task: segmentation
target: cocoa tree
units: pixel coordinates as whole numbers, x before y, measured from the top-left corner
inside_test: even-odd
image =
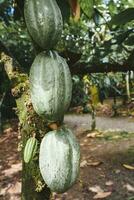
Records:
[[[69,22],[67,28],[65,26],[65,34],[63,35],[64,51],[61,51],[61,44],[57,48],[68,60],[72,74],[83,74],[95,72],[122,71],[134,70],[133,61],[133,56],[134,52],[133,47],[133,26],[132,19],[134,19],[133,13],[133,0],[128,3],[124,0],[113,10],[114,3],[113,1],[109,1],[106,8],[103,2],[98,3],[91,1],[84,0],[86,1],[76,1],[74,5],[72,0],[68,2],[58,1],[59,5],[62,10],[66,10],[66,5],[69,9],[66,13],[65,21],[70,16],[70,5],[73,12],[72,17],[75,17],[75,22]],[[27,139],[35,134],[38,140],[41,141],[42,133],[45,133],[51,129],[35,112],[30,99],[29,84],[29,79],[28,75],[30,64],[34,57],[34,52],[31,48],[31,43],[27,35],[22,41],[19,37],[22,42],[20,46],[24,49],[28,49],[25,55],[28,54],[30,49],[29,57],[25,57],[25,63],[23,58],[23,51],[19,50],[16,51],[17,56],[13,55],[5,48],[0,43],[0,54],[2,66],[5,70],[8,76],[10,81],[12,94],[16,100],[17,108],[16,112],[19,119],[19,131],[22,137],[20,145],[22,149],[22,159],[23,157],[23,152]],[[38,166],[38,151],[35,158],[30,165],[26,165],[23,161],[22,184],[22,199],[26,200],[37,199],[49,199],[51,194],[41,177]],[[4,1],[0,2],[1,6],[1,24],[4,25],[2,31],[5,31],[4,34],[9,31],[9,33],[19,33],[19,28],[15,29],[18,25],[16,19],[22,19],[23,13],[23,1],[19,1],[15,0],[15,4],[10,3],[10,7],[15,9],[14,15],[11,17],[9,12],[7,10],[7,4],[9,7],[9,1]],[[15,45],[8,39],[11,38],[1,36],[1,40],[4,40],[4,44],[9,41],[6,45],[11,52],[15,51],[15,47],[15,46],[19,48],[18,41]],[[95,29],[90,29],[84,25],[85,21],[90,22],[95,26]],[[71,52],[71,48],[75,46],[76,40],[78,41],[78,45],[74,52]],[[74,37],[70,39],[71,43],[71,47],[66,35],[70,36],[73,32]],[[15,25],[13,29],[15,31],[10,30],[11,21],[15,21]],[[103,13],[105,11],[106,16],[111,17],[108,21]],[[88,33],[88,38],[86,42],[85,37]],[[99,4],[103,4],[101,11]],[[20,60],[21,66],[19,64],[16,60]],[[80,35],[78,34],[78,30],[81,30]],[[27,40],[27,45],[23,44]],[[93,9],[95,5],[97,9]],[[125,25],[129,22],[129,26]],[[84,61],[88,59],[88,63]],[[23,64],[29,67],[24,67]],[[14,36],[14,43],[16,38]],[[30,57],[32,51],[32,58]],[[118,58],[114,60],[115,57],[119,57]],[[83,51],[83,47],[86,46]]]

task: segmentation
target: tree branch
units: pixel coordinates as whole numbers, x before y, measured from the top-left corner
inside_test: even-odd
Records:
[[[104,63],[96,64],[92,64],[92,66],[86,63],[82,62],[83,63],[77,63],[74,65],[70,65],[69,63],[71,73],[74,74],[79,74],[84,75],[88,73],[90,74],[91,73],[103,73],[107,72],[105,73],[112,72],[121,72],[134,71],[134,67],[133,65],[123,64],[125,65],[116,64]]]

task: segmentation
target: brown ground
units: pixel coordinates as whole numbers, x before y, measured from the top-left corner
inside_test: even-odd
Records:
[[[68,192],[61,195],[54,194],[53,197],[54,200],[90,200],[97,199],[120,200],[134,200],[134,168],[128,169],[123,166],[124,163],[130,166],[134,166],[134,134],[132,133],[113,131],[115,132],[102,132],[104,133],[93,132],[92,134],[87,131],[85,133],[85,129],[87,129],[87,124],[82,126],[83,118],[78,116],[77,121],[75,117],[68,116],[65,120],[68,125],[74,130],[78,139],[80,143],[81,149],[81,167],[79,180],[77,182]],[[20,200],[21,183],[20,185],[21,169],[21,165],[17,149],[18,139],[18,135],[14,126],[8,129],[0,136],[0,200]],[[108,125],[104,126],[109,126],[109,122],[108,124],[106,119],[101,122]],[[125,127],[129,126],[129,119],[128,121],[128,126],[125,118]],[[110,125],[115,129],[114,125]]]
[[[1,136],[0,134],[0,200],[16,200],[20,199],[21,185],[20,176],[21,178],[21,167],[20,156],[17,150],[18,146],[18,137],[17,128],[16,126],[17,122],[13,121],[12,124],[11,128],[7,128]]]

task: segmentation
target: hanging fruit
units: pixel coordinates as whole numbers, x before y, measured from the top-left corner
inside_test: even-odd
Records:
[[[32,65],[30,72],[30,80],[31,96],[32,102],[34,109],[37,113],[39,116],[43,116],[46,121],[53,122],[62,122],[63,120],[64,114],[67,110],[70,104],[72,93],[72,83],[71,76],[68,65],[67,64],[65,60],[56,53],[58,52],[53,51],[49,51],[47,52],[43,52],[38,55],[35,59]]]
[[[33,40],[38,45],[43,49],[53,49],[53,48],[57,43],[60,38],[62,31],[63,26],[63,22],[61,12],[57,4],[56,0],[43,0],[45,1],[39,0],[27,0],[25,1],[24,10],[24,14],[27,27],[29,33]]]
[[[70,130],[66,128],[61,128],[61,129],[49,132],[45,135],[41,143],[39,157],[39,164],[41,173],[44,180],[52,191],[60,193],[64,192],[67,190],[75,183],[79,173],[80,157],[80,149],[75,137],[71,131],[72,130]]]

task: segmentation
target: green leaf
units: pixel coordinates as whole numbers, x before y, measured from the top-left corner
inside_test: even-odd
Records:
[[[79,0],[80,6],[83,12],[84,13],[89,17],[87,18],[91,18],[93,14],[94,11],[93,6],[94,5],[93,0]]]
[[[125,24],[133,20],[134,20],[134,8],[129,8],[125,10],[116,15],[111,19],[110,24],[111,25],[120,25]]]

